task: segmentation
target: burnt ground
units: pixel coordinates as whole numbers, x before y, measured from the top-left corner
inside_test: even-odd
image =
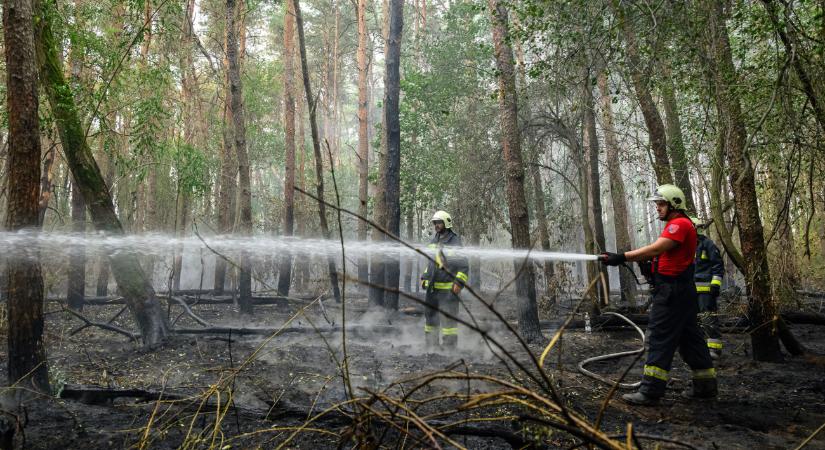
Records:
[[[339,367],[332,355],[340,359],[340,333],[324,333],[325,340],[312,331],[292,332],[275,337],[217,334],[173,336],[167,345],[152,351],[143,350],[124,337],[101,329],[88,328],[75,335],[69,333],[82,323],[49,302],[47,321],[47,341],[50,369],[55,387],[65,384],[64,395],[78,385],[160,392],[165,399],[126,397],[110,400],[88,396],[84,401],[54,398],[29,400],[18,418],[25,427],[17,440],[27,448],[273,448],[286,439],[306,418],[346,399]],[[689,371],[677,356],[669,392],[660,407],[632,407],[614,399],[606,410],[601,430],[621,435],[631,421],[637,433],[669,437],[699,448],[795,448],[825,422],[825,366],[815,359],[788,356],[784,363],[752,362],[748,336],[741,334],[725,334],[726,353],[718,363],[721,394],[715,402],[683,400],[677,393],[689,384]],[[347,311],[351,321],[364,325],[347,336],[351,385],[358,395],[379,390],[398,379],[439,370],[457,363],[456,370],[511,379],[511,375],[476,335],[469,334],[462,326],[459,351],[455,354],[426,354],[422,340],[423,317],[404,313],[389,322],[365,316],[366,299],[353,298]],[[593,420],[610,387],[577,373],[576,363],[587,357],[639,347],[635,330],[594,330],[590,334],[575,328],[567,331],[547,363],[568,406]],[[279,327],[310,301],[297,300],[276,305],[258,306],[252,322],[243,322],[230,305],[196,305],[192,309],[212,324],[254,327]],[[348,423],[342,413],[334,411],[288,442],[287,447],[337,448]],[[340,321],[340,308],[329,299],[322,310],[316,302],[306,308],[306,316],[295,316],[289,327],[328,326]],[[808,325],[794,325],[792,331],[814,354],[825,354],[825,328]],[[523,361],[529,360],[513,338],[491,319],[481,324]],[[567,448],[578,441],[565,433],[533,428],[530,433],[544,433],[544,442],[548,448]],[[454,437],[460,444],[469,448],[508,448],[506,441],[493,437]],[[600,373],[617,378],[633,358],[625,358],[589,366]],[[106,323],[122,306],[87,306],[84,315]],[[463,381],[432,384],[423,395],[470,389]],[[204,394],[243,364],[243,368],[219,393]],[[508,318],[513,320],[513,299],[504,297],[496,303]],[[825,449],[825,432],[821,432],[806,448]],[[635,364],[626,380],[635,382],[641,375],[641,361]],[[402,444],[390,432],[382,445],[394,448]],[[197,329],[198,325],[185,316],[175,326]],[[0,364],[5,375],[6,346],[0,344]],[[468,300],[471,310],[488,319],[478,303]],[[421,308],[413,302],[402,301],[402,307],[414,312]],[[129,328],[130,320],[123,315],[112,323]],[[472,385],[473,393],[491,388],[487,384]],[[534,344],[531,349],[539,355],[544,345]],[[181,309],[173,305],[171,318],[176,318]],[[381,325],[378,332],[369,332],[371,325]],[[661,444],[663,448],[681,448],[674,444]],[[649,449],[658,443],[643,441]]]

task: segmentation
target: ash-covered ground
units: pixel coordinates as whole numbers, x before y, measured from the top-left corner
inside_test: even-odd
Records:
[[[32,399],[17,416],[24,427],[18,442],[28,448],[273,448],[285,443],[288,448],[353,446],[344,378],[344,356],[341,331],[313,332],[314,327],[325,329],[341,325],[341,307],[332,300],[319,303],[298,299],[271,305],[258,305],[253,320],[245,320],[225,304],[191,306],[193,311],[214,325],[254,328],[287,328],[278,336],[219,333],[174,335],[163,348],[145,351],[121,336],[95,327],[71,335],[82,322],[62,311],[55,302],[47,305],[47,345],[53,384],[69,393],[78,386],[141,390],[156,397]],[[783,363],[756,363],[749,356],[750,344],[746,334],[725,334],[726,352],[718,364],[721,394],[715,402],[682,400],[678,393],[689,384],[689,371],[677,356],[670,390],[661,407],[631,407],[614,398],[607,408],[600,428],[608,434],[624,434],[630,421],[637,433],[667,437],[701,448],[795,448],[825,422],[825,366],[815,358],[789,358]],[[489,375],[531,386],[531,382],[513,365],[501,361],[502,351],[461,325],[458,352],[428,353],[424,347],[422,307],[414,301],[402,299],[401,313],[391,318],[367,310],[366,298],[350,296],[347,301],[348,331],[345,350],[350,384],[354,396],[370,396],[397,381],[450,368],[457,372]],[[594,420],[610,387],[578,373],[575,364],[587,357],[640,347],[637,333],[632,330],[595,330],[589,334],[580,329],[567,330],[545,364],[568,408]],[[477,300],[466,299],[465,304],[480,325],[514,357],[529,367],[530,359],[512,334]],[[455,392],[478,393],[496,389],[492,383],[445,380],[429,384],[412,398],[427,398]],[[825,355],[825,332],[815,326],[793,326],[793,331],[812,353]],[[580,441],[566,433],[533,427],[547,448],[566,448]],[[508,443],[498,437],[454,436],[455,442],[468,448],[508,448]],[[377,433],[383,440],[373,444],[388,447],[430,447],[429,441],[402,440],[397,429]],[[632,357],[590,365],[601,374],[617,378],[632,361]],[[83,315],[105,323],[121,309],[121,305],[86,306]],[[515,298],[505,295],[494,302],[505,318],[515,324]],[[175,328],[201,327],[185,315],[176,322]],[[825,431],[809,443],[807,448],[825,448]],[[642,362],[636,363],[626,381],[636,381],[641,375]],[[642,441],[648,447],[681,448],[678,444]],[[127,328],[132,325],[126,313],[111,323]],[[430,402],[426,414],[435,414],[441,403]],[[544,349],[544,342],[530,345],[536,356]],[[487,410],[487,415],[508,415],[511,410]],[[455,408],[453,399],[444,398],[443,409]],[[181,312],[180,306],[170,307],[173,321]],[[5,365],[5,341],[0,348],[0,364]],[[404,396],[403,385],[387,392]],[[307,424],[307,420],[328,409],[329,413]],[[469,311],[461,310],[461,319],[470,320]],[[509,420],[496,425],[512,430]],[[543,331],[548,338],[556,331],[551,327]]]

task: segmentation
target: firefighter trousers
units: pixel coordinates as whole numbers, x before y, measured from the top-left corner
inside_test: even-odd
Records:
[[[717,351],[722,351],[722,337],[719,323],[717,297],[707,293],[698,293],[698,298],[699,318],[701,327],[705,334],[708,348]]]
[[[692,276],[693,269],[688,269],[689,273],[676,277],[655,276],[651,310],[649,314],[648,331],[649,335],[647,359],[644,368],[644,377],[639,391],[648,396],[658,398],[664,395],[675,352],[678,349],[682,358],[693,371],[693,381],[694,391],[716,391],[716,373],[702,331],[699,326],[697,318],[698,308],[695,287]]]
[[[455,319],[458,315],[459,303],[459,298],[448,289],[429,289],[426,295],[425,306],[425,334],[426,344],[428,348],[433,348],[439,345],[439,334],[441,339],[441,343],[444,347],[453,348],[457,347],[458,335],[457,323]],[[440,312],[447,313],[450,317]]]

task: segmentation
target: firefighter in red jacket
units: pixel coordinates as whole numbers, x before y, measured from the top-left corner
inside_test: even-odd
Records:
[[[605,264],[616,266],[628,261],[644,261],[652,259],[652,305],[649,315],[648,334],[648,353],[644,368],[644,374],[639,391],[621,396],[626,402],[641,405],[655,405],[664,396],[674,355],[678,348],[683,360],[692,368],[692,389],[683,395],[698,398],[714,398],[717,394],[716,372],[697,319],[698,308],[696,288],[694,282],[694,261],[697,244],[697,234],[693,224],[685,213],[685,196],[677,186],[666,184],[658,187],[656,195],[648,199],[655,202],[659,220],[666,222],[663,232],[655,242],[644,247],[624,253],[603,253],[599,259]]]

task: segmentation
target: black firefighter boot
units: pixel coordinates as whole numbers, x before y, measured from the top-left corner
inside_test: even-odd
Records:
[[[624,394],[621,398],[627,403],[635,405],[646,406],[654,406],[658,404],[660,399],[659,397],[653,397],[645,394],[639,391],[628,394]]]
[[[688,399],[713,399],[717,397],[718,391],[717,379],[715,378],[694,378],[692,381],[692,388],[681,393],[682,397]]]

